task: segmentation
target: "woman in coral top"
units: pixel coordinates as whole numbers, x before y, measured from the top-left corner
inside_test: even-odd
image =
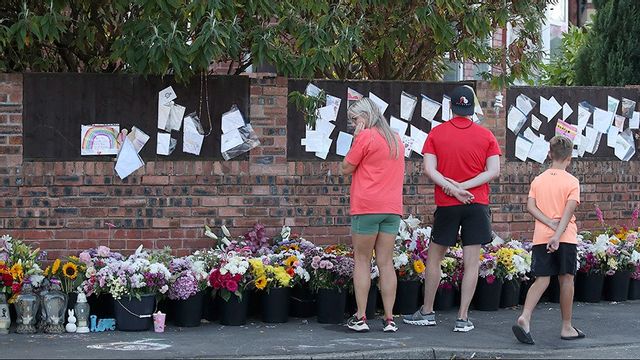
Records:
[[[376,261],[380,274],[380,286],[384,307],[383,331],[397,332],[397,327],[393,320],[393,309],[397,280],[393,265],[393,249],[403,209],[402,197],[404,173],[404,146],[398,134],[393,131],[375,103],[368,98],[363,98],[350,106],[346,114],[356,123],[353,143],[341,166],[342,174],[353,174],[350,190],[350,207],[352,238],[355,262],[354,283],[357,306],[357,312],[349,319],[347,326],[354,331],[368,331],[369,327],[366,320],[366,305],[371,281],[370,276],[372,254],[375,249]]]

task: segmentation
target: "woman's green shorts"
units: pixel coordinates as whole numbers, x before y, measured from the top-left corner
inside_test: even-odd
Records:
[[[353,234],[371,235],[376,234],[381,232],[394,235],[398,233],[401,218],[400,215],[394,214],[365,214],[363,215],[353,215],[351,218],[351,228]]]

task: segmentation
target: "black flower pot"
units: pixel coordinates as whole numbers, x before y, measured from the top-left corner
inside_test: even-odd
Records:
[[[155,309],[156,303],[154,294],[142,295],[139,301],[136,297],[124,297],[118,300],[114,300],[114,313],[116,321],[116,326],[119,331],[146,331],[152,328],[153,322],[152,315]]]
[[[452,287],[447,288],[443,288],[439,287],[436,292],[434,304],[434,310],[439,311],[447,311],[452,309],[455,305],[456,290]]]
[[[549,285],[546,291],[547,297],[547,301],[553,303],[559,303],[560,301],[560,288],[558,278],[557,276],[551,276],[550,279]]]
[[[212,288],[208,287],[205,291],[203,298],[203,302],[202,313],[201,317],[206,320],[211,322],[219,320],[219,314],[218,303],[216,300],[217,294],[213,293]]]
[[[166,314],[165,317],[165,324],[166,324],[173,321],[175,309],[174,304],[174,300],[172,300],[168,298],[163,297],[158,301],[157,306],[157,311],[159,311]]]
[[[288,321],[289,310],[290,288],[288,287],[277,287],[269,290],[260,295],[262,321],[266,323],[284,323]]]
[[[378,290],[377,283],[372,282],[370,286],[367,301],[366,312],[366,316],[369,320],[375,318],[377,309],[379,291]],[[345,312],[349,317],[357,312],[357,303],[355,293],[349,293],[347,297],[347,303]]]
[[[67,310],[65,313],[65,319],[69,319],[68,318],[68,310],[73,310],[77,301],[78,292],[72,292],[67,294]],[[67,320],[65,320],[66,323]]]
[[[90,315],[96,315],[98,319],[107,318],[114,318],[114,300],[111,294],[105,293],[98,296],[98,295],[93,294],[86,299],[90,307]]]
[[[518,305],[520,296],[520,281],[516,279],[511,279],[513,280],[508,280],[503,283],[502,288],[500,303],[501,308],[513,307]]]
[[[242,294],[242,298],[240,298],[234,294],[231,295],[228,301],[226,301],[220,296],[217,297],[218,304],[220,311],[220,321],[221,325],[238,326],[246,324],[251,292],[245,290]]]
[[[503,283],[503,279],[499,278],[494,279],[493,283],[488,283],[485,278],[479,277],[476,288],[473,301],[476,310],[483,311],[497,311],[499,308]]]
[[[575,297],[576,300],[585,302],[596,303],[600,301],[602,297],[605,274],[601,272],[593,273],[578,272],[576,276]]]
[[[264,292],[264,291],[256,289],[249,290],[245,292],[251,295],[249,296],[248,313],[248,317],[259,317],[261,308],[261,298]]]
[[[419,301],[421,290],[421,281],[417,280],[407,281],[402,280],[397,282],[397,288],[394,309],[394,314],[398,314],[405,315],[414,313],[419,306]]]
[[[614,301],[618,302],[627,300],[629,289],[631,271],[616,271],[613,275],[609,275],[605,276],[604,287],[604,296],[605,300],[610,301]]]
[[[317,321],[320,323],[335,324],[339,324],[343,322],[346,305],[347,293],[346,289],[319,289],[317,295],[316,301],[317,311]]]
[[[289,315],[293,317],[305,318],[314,316],[316,313],[316,300],[314,295],[309,288],[307,284],[300,284],[292,288],[290,292],[290,302]]]
[[[377,306],[377,302],[379,290],[377,284],[378,283],[372,282],[369,290],[366,309],[366,317],[369,319],[374,319],[376,315]]]
[[[533,283],[535,279],[531,279],[523,281],[522,281],[520,285],[519,299],[519,303],[520,305],[524,305],[525,303],[527,294],[529,289]]]
[[[172,320],[176,326],[185,327],[196,327],[200,325],[202,316],[202,310],[204,303],[205,291],[199,291],[194,295],[184,300],[172,300],[172,311],[173,315]]]
[[[640,280],[635,279],[631,279],[630,282],[629,286],[628,299],[631,300],[636,300],[640,299]]]

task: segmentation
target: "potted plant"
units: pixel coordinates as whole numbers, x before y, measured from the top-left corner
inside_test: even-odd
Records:
[[[638,257],[633,254],[635,244],[630,241],[626,241],[626,235],[620,236],[612,236],[608,238],[608,244],[606,252],[606,269],[604,285],[604,298],[609,301],[625,301],[628,296],[631,273],[635,271],[636,265],[631,257]],[[607,236],[603,234],[602,237]]]
[[[315,248],[314,244],[302,238],[299,234],[293,233],[288,226],[283,226],[280,234],[274,237],[274,245],[272,249],[273,253],[280,254],[288,257],[293,256],[298,260],[298,265],[294,269],[296,275],[293,279],[293,285],[290,292],[289,307],[289,315],[296,317],[310,317],[316,315],[316,300],[314,295],[310,288],[310,259]]]
[[[524,248],[522,243],[516,240],[512,240],[498,247],[496,252],[497,262],[497,266],[500,270],[499,273],[503,274],[504,278],[501,292],[500,307],[512,307],[517,306],[519,302],[521,282],[526,279],[526,275],[531,269],[531,256]]]
[[[473,301],[476,309],[483,311],[495,311],[499,308],[504,275],[500,273],[501,269],[498,268],[496,254],[486,247],[481,250],[480,260],[479,277]]]
[[[459,287],[463,272],[462,249],[458,246],[450,248],[441,262],[441,279],[435,296],[434,307],[436,310],[443,311],[449,310],[455,306],[457,291]]]
[[[352,282],[354,263],[351,250],[343,245],[332,245],[327,247],[317,247],[311,254],[310,270],[311,278],[310,282],[311,288],[317,295],[317,319],[319,323],[330,323],[337,324],[343,322],[346,305],[346,295]]]
[[[105,271],[99,279],[97,276],[98,272],[112,263],[124,260],[124,256],[118,252],[111,251],[110,247],[102,246],[86,250],[81,252],[78,257],[81,262],[85,264],[86,268],[84,279],[81,285],[83,292],[87,295],[87,300],[90,306],[90,314],[95,315],[99,318],[114,318],[113,302],[113,298],[106,289],[106,285]]]
[[[111,294],[114,300],[114,315],[118,329],[124,331],[140,331],[149,330],[152,325],[152,315],[156,307],[156,296],[168,292],[168,284],[171,274],[164,264],[150,261],[150,254],[143,250],[142,245],[127,259],[111,261],[107,266],[100,269],[95,275],[95,283],[105,292]]]
[[[290,289],[293,285],[293,279],[296,275],[295,268],[300,266],[300,262],[296,255],[287,255],[282,253],[280,254],[264,255],[260,257],[249,259],[250,266],[256,290],[261,293],[260,302],[261,313],[263,322],[268,323],[283,323],[288,321]]]
[[[209,285],[208,276],[207,278],[206,287],[204,291],[202,313],[201,318],[202,318],[208,321],[215,321],[219,320],[219,310],[217,307],[217,303],[215,293]],[[208,275],[214,267],[217,267],[219,262],[221,251],[217,249],[212,248],[195,251],[191,258],[195,262],[202,262],[205,269]]]
[[[249,259],[246,253],[236,253],[234,250],[226,253],[221,254],[219,263],[216,267],[212,269],[209,275],[209,285],[213,288],[214,296],[219,295],[220,324],[238,326],[246,323],[248,310],[249,298],[247,291],[253,283],[253,279],[249,270]]]
[[[169,310],[172,314],[172,318],[175,325],[185,327],[194,327],[199,326],[203,311],[205,290],[208,282],[208,273],[205,269],[205,263],[200,260],[196,260],[191,256],[186,257],[172,259],[169,265],[169,271],[171,275],[167,297],[172,301]]]
[[[606,250],[608,246],[608,237],[600,237],[593,243],[591,233],[587,232],[583,232],[578,237],[577,249],[578,259],[578,265],[575,288],[575,297],[577,301],[592,302],[600,302],[602,295],[604,283],[606,257]]]
[[[394,267],[398,278],[394,313],[401,314],[409,314],[413,312],[417,309],[421,292],[421,286],[425,267],[424,262],[413,253],[402,246],[396,246],[393,259]]]

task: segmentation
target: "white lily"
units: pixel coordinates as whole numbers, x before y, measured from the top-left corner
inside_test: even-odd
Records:
[[[210,238],[217,240],[218,238],[211,230],[206,224],[205,226],[205,231],[204,235]]]
[[[231,242],[226,238],[228,237],[223,237],[221,240],[223,244],[227,245],[225,246],[230,246],[231,244]]]
[[[231,237],[231,235],[229,231],[224,224],[223,226],[222,224],[221,228],[223,232],[226,237]]]

